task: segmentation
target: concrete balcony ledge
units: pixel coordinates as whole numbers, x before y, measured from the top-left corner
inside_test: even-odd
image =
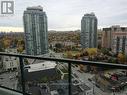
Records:
[[[23,94],[15,91],[3,88],[0,87],[0,95],[23,95]]]

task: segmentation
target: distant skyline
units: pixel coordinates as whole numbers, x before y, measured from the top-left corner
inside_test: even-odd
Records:
[[[41,5],[46,13],[48,18],[48,29],[51,30],[64,30],[62,31],[71,30],[75,30],[80,29],[81,21],[82,16],[86,13],[94,12],[98,19],[98,26],[99,28],[104,27],[108,27],[114,25],[116,25],[127,26],[127,0],[103,0],[105,1],[99,0],[15,0],[15,14],[12,16],[8,16],[6,17],[0,16],[0,31],[17,31],[21,32],[24,31],[23,26],[23,19],[22,21],[23,12],[26,8],[32,6],[36,6]]]

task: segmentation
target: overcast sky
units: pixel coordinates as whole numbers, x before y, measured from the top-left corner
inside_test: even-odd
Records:
[[[58,30],[71,30],[80,29],[80,25],[82,16],[86,13],[94,12],[98,19],[98,26],[101,27],[105,27],[114,25],[118,25],[127,26],[127,0],[15,0],[15,14],[12,16],[8,16],[6,17],[0,16],[0,29],[4,28],[2,27],[7,27],[6,30],[8,27],[12,27],[9,29],[15,28],[16,26],[17,31],[19,27],[19,30],[24,31],[22,30],[23,24],[23,19],[22,21],[23,12],[27,7],[32,6],[36,6],[41,5],[46,13],[48,18],[48,28],[49,30],[53,29]]]

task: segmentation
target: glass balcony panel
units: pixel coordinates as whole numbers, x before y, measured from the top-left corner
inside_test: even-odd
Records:
[[[71,92],[72,90],[72,95],[126,95],[127,93],[127,71],[126,69],[112,68],[108,68],[103,66],[103,67],[98,66],[82,65],[83,64],[75,65],[73,64],[71,68],[72,68],[72,87],[70,88],[72,88]]]
[[[68,64],[66,63],[53,61],[49,61],[33,59],[24,59],[27,60],[24,64],[25,64],[24,67],[25,86],[25,92],[33,95],[69,95],[68,92]]]
[[[25,92],[31,95],[58,95],[108,95],[126,95],[127,93],[127,70],[125,69],[120,69],[122,65],[117,63],[120,67],[116,66],[112,66],[115,63],[111,63],[111,67],[109,65],[107,68],[106,64],[101,65],[97,65],[93,66],[89,64],[88,65],[84,65],[86,62],[80,65],[81,61],[71,60],[66,60],[62,62],[58,62],[57,60],[53,61],[49,61],[34,59],[29,59],[23,56],[22,60],[23,64],[22,63],[23,69],[22,67],[23,72]],[[11,59],[6,60],[6,57],[4,61],[4,59],[1,60],[0,69],[0,85],[11,89],[18,90],[14,92],[17,93],[17,91],[23,91],[22,86],[23,88],[22,80],[22,76],[21,69],[19,63],[18,63],[16,70],[15,68],[11,69],[13,68],[8,69],[7,66],[5,69],[5,66],[9,64],[8,61]],[[3,93],[10,93],[14,93],[9,91],[6,92],[6,89],[5,91],[0,89],[0,94]],[[10,66],[15,66],[13,62],[13,64],[10,62]],[[15,60],[17,58],[9,57],[11,56],[8,57]],[[71,82],[70,86],[69,86],[69,82]],[[18,62],[19,62],[19,57],[17,61]],[[94,62],[92,62],[96,64],[98,63]],[[5,94],[5,95],[9,95],[10,94]]]
[[[20,91],[22,91],[21,80],[20,66],[19,62],[19,58],[18,57],[6,56],[2,56],[2,57],[0,61],[0,86],[2,86],[12,89]]]

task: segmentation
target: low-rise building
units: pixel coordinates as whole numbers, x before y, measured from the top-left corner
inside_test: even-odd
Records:
[[[17,57],[7,56],[3,56],[3,69],[7,71],[10,70],[15,70],[19,68],[19,58]],[[5,52],[8,53],[17,53],[17,49],[6,49]]]
[[[40,63],[32,64],[25,66],[24,74],[25,76],[25,80],[28,82],[35,82],[33,81],[39,82],[43,82],[41,83],[48,81],[54,80],[58,78],[59,78],[59,74],[57,68],[56,67],[56,63],[55,62],[47,61],[41,61]]]
[[[112,34],[111,29],[112,28],[103,28],[102,39],[102,47],[105,48],[111,48],[112,35],[111,32]]]
[[[72,86],[72,95],[94,95],[93,90],[94,89],[92,89],[85,84],[80,84],[82,85],[75,85],[77,86],[73,85]]]
[[[113,26],[108,28],[103,28],[102,43],[102,47],[112,49],[113,52],[115,53],[119,53],[119,52],[127,54],[127,27],[120,27],[118,24],[117,26]]]
[[[27,93],[32,93],[32,95],[51,95],[49,90],[47,86],[42,84],[43,85],[31,85],[27,91]]]
[[[58,93],[56,94],[55,95],[69,95],[68,92],[68,80],[57,80],[49,83],[49,87],[51,92],[51,95],[53,95],[55,94],[53,93]]]
[[[127,32],[113,32],[112,35],[112,51],[115,53],[119,53],[119,52],[127,54]]]
[[[93,93],[93,89],[89,87],[84,83],[83,84],[79,81],[76,79],[74,79],[72,80],[71,91],[72,89],[71,94],[74,95],[95,95]],[[56,94],[55,95],[69,95],[68,90],[69,90],[68,87],[68,80],[56,80],[58,81],[54,81],[54,82],[49,84],[50,92],[51,90],[51,95],[53,95],[55,94],[53,93],[58,93]]]

